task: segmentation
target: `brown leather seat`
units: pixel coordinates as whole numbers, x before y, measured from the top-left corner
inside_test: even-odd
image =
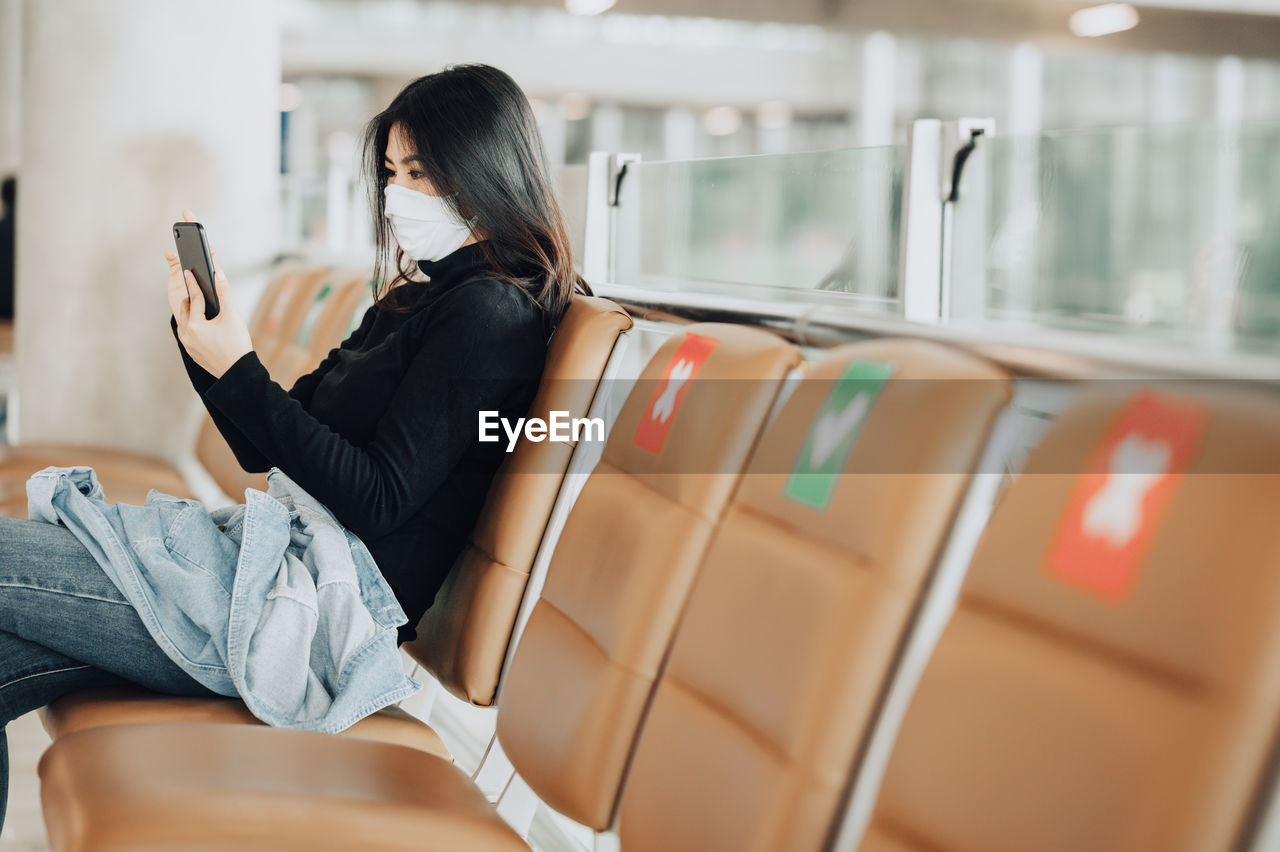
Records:
[[[523,634],[499,699],[498,734],[513,764],[539,797],[566,815],[596,828],[608,828],[628,754],[696,569],[786,373],[800,362],[799,351],[771,333],[740,327],[707,324],[691,326],[659,349],[620,412],[600,463],[587,482],[559,541],[544,591]],[[128,846],[136,838],[157,848],[178,848],[195,835],[210,849],[245,838],[238,825],[220,835],[218,825],[238,822],[242,805],[262,788],[251,776],[264,739],[247,736],[250,726],[228,726],[218,737],[216,759],[184,749],[185,738],[201,739],[206,728],[147,733],[145,726],[117,725],[88,730],[56,741],[40,763],[46,819],[56,849],[107,849],[100,837]],[[273,789],[288,801],[311,802],[347,816],[348,824],[328,827],[327,841],[355,848],[365,845],[365,826],[387,811],[398,814],[405,774],[378,779],[375,751],[364,753],[325,735],[279,731],[292,737],[273,744],[272,761],[314,769],[273,774]],[[444,806],[434,799],[423,803],[399,842],[427,843]],[[259,827],[253,841],[266,848],[286,847],[301,830],[292,815]],[[133,780],[117,786],[114,778],[178,777],[191,759],[202,762],[186,795],[174,796],[163,783]],[[199,799],[199,831],[161,818],[160,813],[179,813],[187,796]],[[117,814],[154,816],[135,836]],[[348,786],[336,781],[344,771],[354,776]],[[457,848],[485,848],[483,839]],[[420,754],[413,766],[436,760]]]
[[[95,850],[271,850],[275,852],[349,852],[362,849],[384,852],[529,851],[467,776],[451,763],[403,746],[251,725],[199,724],[120,725],[77,732],[60,739],[40,760],[44,812],[51,848],[63,852]],[[103,775],[98,768],[135,766],[155,760],[145,770]],[[223,782],[232,772],[239,783],[233,792]]]
[[[110,501],[142,505],[151,488],[182,497],[192,497],[191,489],[175,466],[167,460],[112,448],[31,442],[3,448],[0,458],[0,515],[27,518],[26,482],[32,474],[48,466],[92,465]],[[305,316],[306,296],[318,289],[328,274],[327,268],[296,267],[284,270],[270,282],[249,323],[256,350],[270,370],[273,365],[281,334],[296,334]],[[219,483],[236,484],[227,470],[228,466],[244,475],[210,419],[206,417],[197,450],[199,460]],[[242,489],[225,492],[232,497],[244,493]],[[265,477],[257,475],[262,484],[253,486],[265,488]]]
[[[251,326],[257,328],[269,371],[281,384],[291,384],[298,374],[312,368],[339,334],[345,336],[367,287],[367,275],[354,273],[334,274],[324,268],[300,268],[281,274],[265,293]],[[156,693],[140,686],[90,690],[66,695],[38,711],[44,725],[51,737],[93,726],[148,721],[220,721],[230,723],[259,723],[238,698],[181,698]],[[448,758],[448,748],[431,728],[398,707],[389,707],[371,715],[342,733],[406,745]],[[224,489],[240,487],[228,496],[242,496],[244,487],[266,488],[265,474],[248,474],[241,469],[211,419],[206,418],[200,441],[200,460]],[[102,467],[104,489],[111,500],[129,501],[111,491],[121,482],[137,482],[142,504],[150,487],[179,494],[171,478],[166,487],[162,463],[145,464],[145,457],[127,456],[121,464]],[[95,464],[95,460],[81,461],[80,449],[62,447],[51,451],[61,456],[73,453],[77,463]],[[25,482],[23,478],[21,517],[26,515]],[[0,477],[0,483],[13,483]]]
[[[494,482],[480,523],[453,573],[463,572],[461,581],[452,582],[435,607],[448,607],[452,614],[423,621],[433,625],[430,640],[415,642],[417,653],[434,662],[434,668],[457,675],[447,681],[455,691],[486,677],[496,680],[527,576],[571,452],[569,445],[523,442]],[[607,300],[578,296],[551,341],[540,390],[530,413],[559,409],[585,415],[618,334],[632,324],[627,314]],[[258,722],[238,698],[176,698],[137,688],[86,691],[61,698],[40,711],[46,728],[55,739],[63,733],[97,725],[155,721],[187,721]],[[393,706],[371,715],[343,733],[412,746],[447,758],[450,754],[440,737],[424,722]],[[348,333],[347,315],[357,309],[366,289],[364,277],[329,297],[337,300],[336,311],[312,312],[322,324],[316,334]],[[283,328],[297,337],[276,351],[278,361],[292,351],[303,351],[304,322]],[[328,295],[321,290],[310,298],[317,305]],[[233,465],[234,457],[217,436]]]
[[[841,346],[812,367],[764,436],[706,555],[645,723],[624,785],[618,828],[624,850],[817,850],[829,832],[905,635],[993,422],[1012,394],[1009,378],[991,365],[949,348],[922,342],[885,340]]]
[[[1280,723],[1280,534],[1274,518],[1280,495],[1280,401],[1271,395],[1162,388],[1155,392],[1091,391],[1058,418],[996,509],[979,546],[955,612],[920,682],[896,742],[863,849],[884,850],[1213,850],[1248,848],[1253,815],[1269,779]]]
[[[571,443],[521,441],[496,476],[466,548],[460,554],[434,602],[417,626],[417,638],[403,647],[450,692],[478,707],[493,704],[501,671],[527,582],[574,448]],[[633,324],[628,314],[608,300],[579,296],[573,300],[550,342],[539,392],[528,415],[548,419],[551,411],[567,412],[573,418],[586,416],[619,335]]]
[[[89,689],[67,694],[40,711],[45,730],[54,741],[77,731],[103,726],[140,723],[208,723],[264,725],[238,697],[177,697],[154,692],[141,687],[122,686]],[[371,714],[341,733],[345,735],[411,747],[451,760],[449,749],[434,730],[397,706],[391,705]]]
[[[298,377],[314,369],[331,348],[338,346],[346,336],[345,328],[360,299],[367,281],[367,274],[353,272],[339,273],[322,268],[299,270],[270,295],[274,297],[259,314],[261,321],[261,344],[254,344],[260,359],[273,379],[283,387],[290,387]],[[197,440],[197,457],[222,491],[236,502],[242,502],[245,488],[267,490],[266,473],[253,473],[243,470],[212,420],[206,416]]]
[[[543,591],[527,623],[499,698],[497,737],[515,769],[544,802],[561,813],[598,831],[609,828],[626,764],[646,706],[698,566],[786,374],[800,363],[799,351],[770,333],[742,326],[695,323],[665,343],[646,366],[618,416],[601,459],[576,502],[556,548]]]
[[[0,447],[0,516],[28,518],[26,483],[32,474],[49,466],[85,465],[93,467],[110,501],[144,505],[147,495],[152,488],[182,497],[190,497],[189,487],[176,468],[166,461],[137,453],[106,447],[35,444]]]

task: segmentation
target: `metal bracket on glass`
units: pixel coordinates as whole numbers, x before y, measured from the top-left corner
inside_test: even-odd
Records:
[[[940,316],[943,320],[978,319],[984,315],[985,289],[987,187],[986,154],[982,141],[995,133],[995,119],[964,118],[943,124],[943,150],[950,167],[944,167],[941,194],[943,200],[940,296]]]
[[[641,159],[639,154],[602,152],[592,152],[588,160],[587,201],[583,256],[583,276],[590,283],[610,282],[613,278],[616,238],[616,222],[621,190],[628,164],[637,162]]]
[[[951,304],[949,289],[950,278],[951,228],[947,209],[960,199],[961,184],[976,151],[979,137],[994,134],[994,119],[964,118],[948,122],[932,119],[916,120],[909,131],[906,173],[903,188],[903,203],[899,289],[904,318],[917,322],[938,323],[950,316]]]
[[[962,118],[942,124],[944,158],[949,160],[949,167],[942,170],[941,200],[946,203],[953,203],[959,200],[961,181],[965,166],[978,145],[980,137],[993,135],[995,131],[995,119],[985,118]]]

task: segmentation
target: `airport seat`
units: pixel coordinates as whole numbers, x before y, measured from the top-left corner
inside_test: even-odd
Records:
[[[491,699],[528,575],[572,451],[570,444],[522,441],[495,477],[475,531],[432,609],[449,608],[447,616],[424,616],[429,632],[405,647],[455,692]],[[545,416],[554,409],[585,417],[619,334],[631,327],[630,317],[610,301],[578,295],[548,345],[547,363],[529,416]],[[157,721],[186,722],[260,723],[237,698],[177,698],[137,687],[88,689],[59,699],[40,711],[52,738],[91,726]],[[343,733],[409,745],[447,758],[450,754],[437,734],[423,722],[394,706],[374,713]]]
[[[286,387],[308,370],[345,337],[367,301],[367,273],[333,273],[328,268],[300,267],[284,271],[271,282],[250,322],[255,346],[272,376]],[[41,721],[52,738],[91,726],[138,721],[183,721],[258,722],[238,698],[177,698],[138,686],[90,689],[66,695],[39,710]],[[33,472],[48,464],[93,464],[110,500],[130,502],[120,491],[121,483],[136,485],[136,503],[143,503],[150,488],[182,495],[185,484],[165,462],[112,450],[91,455],[76,447],[30,448],[22,457]],[[435,732],[396,706],[381,710],[347,731],[352,735],[401,743],[444,756],[449,752]],[[200,438],[200,462],[221,487],[242,498],[245,487],[267,489],[265,474],[249,474],[243,471],[207,414]],[[0,494],[12,497],[16,516],[26,517],[25,479],[30,473],[0,470]]]
[[[516,771],[544,802],[562,814],[600,831],[610,824],[628,755],[701,558],[743,469],[784,377],[801,362],[798,351],[773,334],[742,326],[695,323],[666,342],[649,361],[620,412],[601,459],[579,497],[557,544],[542,593],[530,616],[500,693],[496,735]]]
[[[920,681],[899,732],[862,849],[868,852],[989,849],[1189,852],[1249,848],[1250,832],[1268,786],[1280,725],[1280,536],[1274,517],[1280,497],[1280,401],[1272,395],[1206,389],[1089,389],[1055,422],[996,508],[977,550],[954,613]]]
[[[71,733],[59,741],[40,763],[49,847],[57,852],[88,852],[92,850],[270,850],[274,852],[350,852],[357,850],[432,852],[528,852],[528,847],[502,819],[469,777],[452,763],[404,746],[259,725],[125,724]],[[97,773],[98,767],[135,767],[148,755],[156,764],[108,777]],[[233,774],[240,783],[230,790],[223,782]]]
[[[497,473],[474,529],[434,601],[417,626],[417,637],[403,648],[454,695],[476,706],[492,705],[529,576],[575,447],[573,443],[520,441]],[[607,300],[579,295],[573,299],[550,342],[540,388],[527,416],[548,419],[552,411],[567,412],[571,418],[586,417],[620,334],[632,327],[630,315]]]
[[[954,349],[921,341],[880,340],[841,346],[813,365],[774,421],[769,425],[704,560],[627,773],[617,827],[625,852],[681,850],[819,850],[828,837],[925,590],[995,420],[1012,396],[1010,377],[992,365]]]
[[[179,496],[192,497],[191,489],[175,466],[167,460],[115,448],[32,442],[0,448],[0,514],[23,518],[27,516],[26,482],[32,474],[48,466],[87,465],[94,468],[110,500],[143,505],[151,488]],[[315,291],[328,274],[327,268],[294,267],[284,270],[272,279],[249,322],[252,340],[269,369],[275,366],[274,358],[281,336],[297,329],[306,303],[299,296]],[[232,482],[236,472],[243,473],[207,414],[199,438],[198,459],[217,481]],[[262,484],[265,489],[265,477],[259,474]]]
[[[42,723],[54,741],[75,732],[108,725],[147,723],[203,723],[264,725],[249,710],[241,699],[233,697],[186,697],[166,695],[131,685],[81,690],[62,697],[41,711]],[[435,731],[396,705],[391,705],[365,717],[344,731],[342,735],[404,745],[451,760],[450,751]]]
[[[143,505],[152,487],[181,497],[191,497],[190,487],[176,468],[166,460],[116,448],[49,444],[22,444],[0,448],[0,515],[26,519],[28,515],[27,481],[31,475],[49,466],[89,465],[94,468],[108,498],[112,501]]]
[[[366,272],[335,273],[329,270],[303,267],[295,275],[285,276],[262,312],[255,311],[259,332],[253,339],[260,359],[273,379],[283,387],[291,387],[298,377],[314,369],[325,356],[348,336],[349,321],[358,320],[368,302],[365,297],[371,292]],[[206,417],[197,439],[196,457],[224,494],[236,502],[243,502],[246,487],[264,491],[268,488],[265,472],[250,473],[242,468],[212,420]]]
[[[589,478],[558,542],[544,589],[517,647],[498,700],[498,739],[520,775],[543,800],[579,823],[608,828],[634,739],[703,553],[785,377],[800,361],[799,351],[771,333],[743,327],[703,324],[689,326],[659,349],[624,404],[596,469]],[[84,730],[59,739],[41,758],[42,798],[51,841],[57,850],[85,850],[149,844],[154,848],[236,848],[245,803],[268,793],[290,804],[255,824],[252,845],[273,848],[355,848],[367,846],[365,827],[387,814],[399,831],[379,838],[378,849],[428,849],[465,814],[475,830],[463,840],[451,833],[454,848],[507,848],[515,834],[494,839],[491,812],[476,814],[483,796],[468,778],[429,765],[443,761],[396,745],[359,743],[309,732],[269,730],[251,725],[187,725],[116,725]],[[254,767],[268,754],[271,769],[263,776]],[[312,808],[326,812],[322,823],[305,818]],[[432,784],[414,781],[418,772],[428,773]],[[407,794],[421,799],[405,806]]]
[[[113,448],[34,442],[0,448],[0,515],[27,518],[26,482],[32,474],[48,466],[88,465],[94,468],[109,500],[143,505],[151,488],[182,497],[193,497],[191,489],[175,465],[165,459]],[[270,283],[250,322],[251,336],[264,364],[278,381],[289,384],[303,371],[295,368],[296,357],[282,371],[276,354],[299,332],[310,306],[330,275],[328,268],[297,268],[284,271]],[[243,495],[243,487],[233,490],[242,481],[265,490],[265,475],[256,474],[254,479],[241,480],[243,472],[207,414],[199,438],[197,458],[229,496]],[[316,361],[328,351],[319,345],[326,341],[317,334],[314,347]],[[332,335],[333,325],[325,325],[324,331]]]

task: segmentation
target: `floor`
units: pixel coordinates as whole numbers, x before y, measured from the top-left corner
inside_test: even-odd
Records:
[[[48,852],[47,840],[41,815],[38,778],[36,768],[40,756],[51,742],[33,711],[21,717],[7,726],[10,755],[10,779],[8,809],[3,830],[0,834],[0,852]]]

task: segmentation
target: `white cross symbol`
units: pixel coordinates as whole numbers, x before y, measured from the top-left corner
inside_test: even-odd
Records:
[[[664,424],[674,412],[676,396],[680,388],[692,375],[694,368],[694,363],[686,359],[682,359],[673,366],[667,379],[667,385],[655,403],[653,410],[653,418]]]
[[[1167,443],[1159,440],[1147,441],[1136,435],[1131,434],[1118,443],[1110,457],[1108,474],[1103,486],[1089,501],[1084,510],[1082,520],[1083,531],[1087,537],[1105,540],[1111,547],[1119,548],[1129,543],[1141,526],[1142,504],[1148,492],[1166,475],[1171,458],[1171,449]]]
[[[840,412],[826,411],[814,426],[810,454],[810,467],[816,469],[824,465],[846,437],[864,418],[870,406],[870,393],[862,392],[855,395]]]

